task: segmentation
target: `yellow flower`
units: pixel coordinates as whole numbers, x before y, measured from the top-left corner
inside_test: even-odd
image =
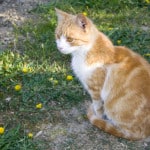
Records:
[[[117,40],[117,43],[118,45],[121,44],[121,40]]]
[[[85,12],[81,13],[85,16],[87,16],[87,13]]]
[[[0,134],[2,134],[6,131],[5,130],[3,127],[0,127]]]
[[[18,84],[17,85],[16,84],[14,88],[15,90],[16,91],[20,91],[22,87],[20,86],[22,85]]]
[[[66,80],[70,81],[73,80],[73,76],[69,75],[67,75]]]
[[[29,72],[29,68],[25,67],[23,67],[22,72],[24,73],[28,73]]]
[[[41,109],[42,107],[42,103],[38,103],[36,106],[37,109]]]
[[[31,138],[33,138],[33,134],[32,133],[28,133],[28,137]]]
[[[148,4],[150,4],[150,0],[146,0],[144,1]]]
[[[109,27],[108,29],[109,31],[113,30],[113,28]]]

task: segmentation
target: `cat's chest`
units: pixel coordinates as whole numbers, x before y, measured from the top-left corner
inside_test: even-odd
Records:
[[[80,55],[81,56],[74,56],[72,59],[72,64],[71,62],[72,68],[73,70],[76,75],[82,83],[86,89],[88,88],[87,85],[87,81],[90,77],[96,68],[97,69],[98,67],[102,67],[103,65],[104,64],[96,63],[92,65],[87,65],[86,60],[84,56]]]
[[[91,68],[88,66],[87,65],[84,59],[80,57],[73,57],[72,60],[72,68],[77,77],[83,82],[88,78],[91,73]]]

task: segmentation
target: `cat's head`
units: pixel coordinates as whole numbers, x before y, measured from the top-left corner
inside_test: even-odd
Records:
[[[82,14],[75,15],[69,14],[60,10],[56,9],[56,13],[58,18],[58,24],[55,33],[57,47],[59,51],[65,54],[69,54],[80,50],[88,50],[90,46],[92,39],[95,36],[91,36],[94,26],[90,20],[85,16]]]

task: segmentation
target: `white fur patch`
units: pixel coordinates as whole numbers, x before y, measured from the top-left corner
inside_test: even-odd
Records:
[[[109,91],[105,88],[104,87],[101,91],[101,96],[103,101],[105,101],[107,98],[109,94]]]
[[[100,113],[99,110],[100,109],[102,108],[102,102],[99,100],[91,100],[93,101],[92,105],[93,107],[93,111],[94,111],[96,116],[100,118],[102,117],[101,111]]]
[[[87,83],[87,79],[90,77],[94,70],[98,68],[98,67],[102,67],[103,65],[103,63],[98,63],[91,65],[90,66],[86,64],[86,59],[85,61],[87,52],[90,48],[90,45],[85,45],[87,46],[82,46],[81,49],[73,53],[72,64],[73,71],[74,71],[76,75],[79,79],[85,88],[86,89],[88,90]]]
[[[111,92],[112,86],[113,86],[111,82],[112,77],[112,73],[113,67],[111,66],[107,68],[105,69],[107,69],[107,73],[105,81],[103,87],[101,91],[101,97],[103,101],[107,100],[107,99]]]
[[[58,38],[56,41],[57,47],[60,52],[64,54],[70,54],[79,49],[80,46],[71,46],[69,42],[67,41],[66,37],[62,35],[59,40]]]
[[[100,100],[93,100],[93,104],[92,102],[93,108],[95,112],[95,114],[100,107],[101,107],[101,103]]]

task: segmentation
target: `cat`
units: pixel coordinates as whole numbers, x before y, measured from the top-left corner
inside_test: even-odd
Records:
[[[82,14],[72,15],[56,8],[56,14],[58,19],[58,23],[55,31],[56,41],[57,47],[60,52],[64,54],[71,54],[72,58],[71,64],[73,71],[84,87],[91,96],[92,102],[89,107],[87,114],[89,121],[94,125],[108,133],[118,137],[123,138],[130,140],[141,140],[146,138],[150,136],[150,64],[143,58],[138,54],[127,48],[123,46],[114,46],[110,39],[106,35],[99,31],[93,23],[89,18]]]

